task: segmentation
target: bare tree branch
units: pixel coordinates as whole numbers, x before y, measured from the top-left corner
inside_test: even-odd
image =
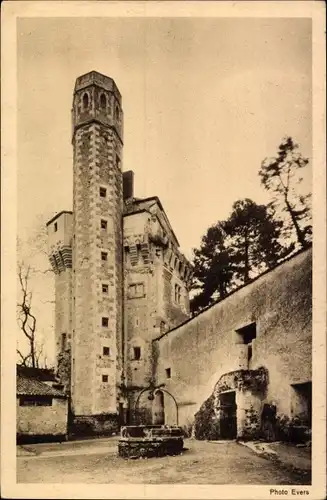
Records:
[[[23,262],[18,264],[18,277],[21,289],[22,296],[21,301],[17,304],[18,314],[18,324],[24,335],[27,339],[29,344],[29,352],[27,356],[23,356],[19,349],[17,352],[21,358],[22,364],[26,364],[28,359],[33,367],[37,367],[40,359],[37,357],[36,346],[36,323],[37,323],[35,315],[31,312],[32,294],[29,290],[28,287],[31,270],[30,266],[25,267]]]
[[[17,354],[19,355],[21,359],[21,363],[19,363],[23,366],[26,366],[26,363],[27,361],[30,357],[31,356],[29,352],[25,357],[22,353],[21,353],[19,349],[16,349]]]

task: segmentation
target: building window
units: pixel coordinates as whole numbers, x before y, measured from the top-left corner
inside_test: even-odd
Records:
[[[118,120],[119,120],[120,110],[119,111],[119,107],[117,104],[115,107],[115,119]]]
[[[237,330],[236,331],[238,344],[239,343],[247,345],[247,355],[248,363],[250,363],[252,358],[253,352],[253,342],[256,338],[256,323],[254,322],[248,325]]]
[[[110,348],[108,347],[103,347],[103,356],[110,356]]]
[[[171,378],[171,368],[166,368],[165,370],[166,374],[166,378],[169,379]]]
[[[83,98],[83,107],[84,109],[88,108],[89,104],[89,98],[87,93],[84,93]]]
[[[107,191],[106,188],[102,187],[100,187],[99,190],[100,197],[105,198],[106,198]]]
[[[107,317],[102,317],[102,327],[106,327],[106,329],[109,325],[109,318]]]
[[[121,161],[118,155],[116,153],[116,165],[117,169],[121,169],[120,168]]]
[[[103,383],[107,383],[108,381],[108,375],[102,375],[102,381]]]
[[[175,302],[176,304],[180,304],[181,302],[181,288],[180,286],[176,284],[175,287],[175,297],[174,295]]]
[[[103,219],[101,219],[101,229],[107,230],[107,221]]]
[[[66,333],[62,333],[61,338],[61,351],[64,351],[66,348],[66,340],[67,338]]]
[[[143,283],[139,283],[137,284],[133,284],[129,285],[128,290],[128,297],[131,298],[141,298],[145,296],[144,288],[144,284]]]
[[[21,396],[19,399],[19,405],[22,406],[52,406],[52,397],[50,396],[33,396],[27,395],[25,396]]]
[[[108,256],[107,252],[101,252],[101,260],[103,261],[107,261],[107,256]]]
[[[139,347],[135,347],[133,348],[134,360],[140,360],[141,356],[141,348]]]
[[[103,109],[105,109],[107,104],[107,100],[105,94],[102,93],[100,97],[100,107]]]
[[[106,284],[102,284],[102,293],[104,294],[108,294],[109,286]]]
[[[54,232],[57,232],[58,228],[58,225],[56,221],[54,224]]]

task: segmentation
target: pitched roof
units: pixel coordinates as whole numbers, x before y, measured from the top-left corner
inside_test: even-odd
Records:
[[[58,382],[54,374],[51,370],[34,368],[17,365],[16,386],[16,392],[18,396],[28,395],[31,396],[49,396],[61,398],[66,398],[65,394],[61,391],[50,385],[44,382]]]
[[[18,396],[26,395],[35,396],[49,396],[61,398],[66,398],[65,394],[58,390],[54,388],[39,380],[30,378],[26,378],[19,375],[17,375],[16,387],[16,391]]]

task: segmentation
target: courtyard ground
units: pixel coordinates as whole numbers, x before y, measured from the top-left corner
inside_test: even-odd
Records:
[[[245,485],[249,484],[266,485],[310,485],[310,470],[295,470],[283,465],[282,461],[269,460],[266,456],[262,456],[246,446],[241,445],[234,441],[220,441],[216,442],[198,441],[190,439],[185,440],[185,451],[180,456],[145,459],[126,460],[117,456],[118,437],[73,442],[31,445],[17,447],[17,482],[22,483],[79,483],[152,484],[225,484]]]

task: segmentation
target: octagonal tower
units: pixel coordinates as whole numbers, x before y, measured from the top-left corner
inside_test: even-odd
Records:
[[[73,205],[73,267],[72,290],[72,409],[76,426],[85,421],[97,431],[108,430],[115,424],[120,395],[119,390],[122,372],[122,289],[122,211],[123,207],[122,184],[123,118],[120,92],[112,79],[94,71],[77,78],[75,86],[72,113],[74,160]]]

